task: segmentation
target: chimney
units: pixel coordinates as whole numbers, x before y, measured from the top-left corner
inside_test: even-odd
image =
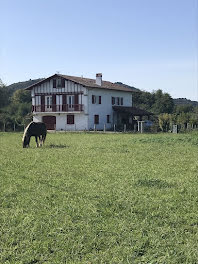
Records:
[[[102,73],[97,73],[96,76],[96,84],[100,86],[102,85]]]

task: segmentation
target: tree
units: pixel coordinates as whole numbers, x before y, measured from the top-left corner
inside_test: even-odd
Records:
[[[146,110],[150,110],[155,101],[154,100],[154,95],[152,93],[143,91],[138,91],[133,93],[133,100],[134,106],[139,107]]]
[[[10,115],[6,112],[0,112],[0,126],[3,126],[3,130],[6,131],[6,125],[11,124],[12,121]]]
[[[177,117],[177,123],[183,126],[183,127],[187,127],[186,126],[190,119],[190,114],[189,113],[185,113],[184,112],[180,113]]]
[[[171,96],[167,93],[163,93],[162,90],[158,89],[154,94],[154,98],[155,102],[152,106],[152,109],[155,114],[168,113],[172,113],[174,108],[174,102]]]
[[[17,90],[10,99],[7,93],[6,92],[7,97],[3,97],[2,105],[1,109],[0,120],[1,128],[3,125],[4,131],[6,127],[6,126],[13,127],[15,130],[15,126],[22,127],[28,122],[32,121],[31,108],[31,95],[29,91],[23,90]],[[0,89],[1,92],[4,88],[7,91],[4,86]],[[9,98],[6,103],[5,98]],[[2,93],[1,95],[0,93],[0,99],[1,97]]]
[[[162,114],[160,114],[159,117],[159,123],[160,129],[164,132],[166,132],[171,129],[172,122],[172,118],[170,114],[166,113]]]
[[[31,95],[30,91],[19,89],[21,90],[16,90],[13,95],[11,99],[13,103],[17,103],[15,104],[22,103],[31,103]]]
[[[194,113],[193,112],[190,116],[189,121],[190,124],[194,126],[194,125],[198,125],[198,114]]]
[[[6,86],[5,85],[0,78],[0,108],[2,108],[8,105],[9,103],[9,95],[10,97],[9,91],[8,91]]]
[[[189,104],[187,105],[176,105],[174,108],[174,112],[177,114],[181,114],[179,113],[185,112],[183,113],[193,112],[194,108],[193,105]]]
[[[174,108],[174,102],[171,96],[167,93],[163,93],[162,90],[158,90],[152,93],[143,91],[138,91],[133,93],[133,100],[134,106],[150,111],[156,114],[167,113],[172,113]]]

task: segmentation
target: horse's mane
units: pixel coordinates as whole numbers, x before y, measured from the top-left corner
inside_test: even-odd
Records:
[[[25,128],[22,140],[23,143],[25,138],[25,137],[30,126],[33,122],[30,122],[30,124],[27,124],[29,125]]]

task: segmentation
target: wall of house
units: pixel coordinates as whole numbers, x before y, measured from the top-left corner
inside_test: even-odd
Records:
[[[94,115],[99,115],[99,124],[96,125],[96,129],[101,130],[104,128],[104,123],[106,126],[106,130],[113,128],[114,123],[116,123],[116,119],[115,121],[114,118],[112,106],[112,96],[115,97],[122,97],[123,99],[123,106],[132,106],[132,93],[113,90],[99,89],[95,88],[93,89],[89,89],[88,100],[88,109],[89,113],[88,128],[90,129],[94,129]],[[101,104],[95,103],[97,104],[92,104],[92,95],[99,96],[101,96]],[[110,115],[110,122],[112,123],[107,124],[107,115]]]
[[[67,114],[63,113],[65,114],[53,114],[51,115],[56,116],[56,130],[59,131],[64,130],[68,131],[83,130],[88,130],[88,115],[86,115],[82,113],[78,114],[74,114],[74,120],[74,124],[67,124]],[[33,116],[33,121],[36,122],[42,122],[42,117],[47,115],[45,114],[38,114]],[[74,113],[67,113],[69,114],[73,114]]]
[[[42,116],[38,115],[34,115],[33,117],[33,121],[36,122],[42,122]]]
[[[32,100],[32,104],[33,106],[38,105],[36,106],[41,105],[41,95],[43,94],[50,95],[57,94],[57,98],[58,96],[60,99],[56,98],[60,105],[62,104],[62,94],[79,94],[78,99],[79,104],[83,104],[86,105],[86,98],[84,98],[84,94],[86,97],[87,92],[87,88],[86,88],[79,84],[73,83],[75,82],[65,80],[65,87],[61,88],[53,88],[53,79],[50,80],[45,80],[47,81],[35,87],[31,90]]]
[[[57,116],[56,117],[56,130],[59,131],[64,130],[68,131],[83,130],[87,130],[88,128],[88,116],[83,114],[74,114],[74,124],[67,124],[67,114],[61,114]]]
[[[82,85],[74,83],[75,82],[65,80],[65,87],[63,88],[53,88],[53,79],[49,80],[45,80],[47,81],[33,88],[31,92],[33,97],[36,94],[44,94],[42,93],[50,94],[65,93],[70,92],[68,93],[84,92],[84,88],[85,89]]]

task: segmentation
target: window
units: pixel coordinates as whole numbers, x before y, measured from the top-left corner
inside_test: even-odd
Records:
[[[67,124],[74,124],[74,115],[67,115]]]
[[[112,97],[112,105],[115,105],[115,97]]]
[[[35,105],[37,106],[41,105],[41,96],[35,96]]]
[[[67,96],[67,105],[68,103],[70,107],[74,107],[73,106],[75,102],[75,96],[74,95],[71,95]]]
[[[62,85],[61,80],[62,79],[57,79],[57,88],[61,88]]]
[[[110,123],[110,115],[107,115],[107,123]]]
[[[92,95],[92,104],[95,104],[96,102],[96,96],[94,95]]]
[[[56,111],[61,111],[62,109],[62,95],[56,95]]]
[[[123,105],[123,97],[112,97],[112,105]]]
[[[101,104],[101,96],[92,95],[92,104]]]
[[[64,88],[65,86],[65,79],[61,78],[57,78],[59,79],[53,79],[53,88]]]
[[[65,88],[65,79],[62,78],[61,80],[61,84],[62,88]]]
[[[94,124],[99,124],[99,115],[94,115]]]
[[[56,88],[56,79],[53,79],[53,88]]]
[[[47,96],[45,97],[46,103],[45,101],[46,107],[47,108],[52,108],[52,96]]]

